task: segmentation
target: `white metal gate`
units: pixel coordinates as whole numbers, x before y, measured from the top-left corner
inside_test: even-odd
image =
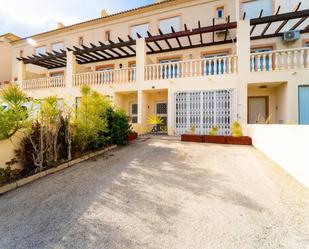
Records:
[[[176,130],[176,134],[180,135],[189,132],[194,126],[197,134],[208,134],[210,129],[215,125],[219,126],[219,130],[218,134],[225,135],[229,135],[230,133],[231,124],[236,120],[236,104],[235,89],[222,89],[224,90],[193,91],[179,92],[175,93],[176,113]]]

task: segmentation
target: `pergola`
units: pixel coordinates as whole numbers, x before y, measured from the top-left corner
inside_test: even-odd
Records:
[[[277,9],[275,15],[262,17],[263,13],[263,8],[260,12],[259,17],[250,20],[251,30],[250,32],[251,40],[264,39],[266,38],[281,37],[283,36],[283,30],[287,25],[289,21],[295,20],[293,26],[288,29],[289,31],[298,30],[302,33],[309,33],[309,22],[305,23],[309,17],[309,9],[303,10],[299,10],[300,6],[301,6],[301,2],[300,2],[294,12],[279,14],[281,7],[280,5]],[[244,20],[246,17],[246,13],[244,13],[243,18]],[[257,31],[257,27],[261,27],[262,29]],[[270,30],[270,27],[275,28]]]
[[[229,16],[224,24],[216,24],[214,18],[211,26],[202,26],[199,20],[196,28],[190,29],[185,23],[182,31],[177,31],[171,26],[171,33],[164,33],[159,29],[157,35],[153,35],[149,31],[145,41],[147,48],[147,54],[152,54],[168,52],[223,44],[235,42],[237,38],[231,38],[230,31],[237,28],[237,22],[230,22]],[[67,51],[72,51],[75,56],[78,64],[85,64],[105,61],[132,57],[136,57],[136,40],[128,35],[127,40],[124,40],[119,37],[117,42],[109,40],[106,44],[100,41],[96,44],[91,43],[87,46],[83,45],[80,47],[67,48],[67,50],[54,51],[51,53],[47,52],[44,54],[34,55],[26,57],[16,58],[26,64],[32,64],[50,69],[60,68],[66,66],[66,61]],[[282,30],[289,21],[296,20],[296,22],[289,30],[295,30],[304,24],[309,16],[309,10],[299,10],[300,4],[294,12],[279,14],[280,5],[275,15],[262,17],[263,11],[262,9],[258,18],[250,19],[251,30],[250,35],[251,40],[279,37],[283,35]],[[299,30],[302,33],[309,32],[309,24]],[[280,25],[275,29],[271,29],[272,31],[268,32],[271,25]],[[246,13],[244,13],[243,19],[246,19]],[[143,37],[137,33],[137,38]]]

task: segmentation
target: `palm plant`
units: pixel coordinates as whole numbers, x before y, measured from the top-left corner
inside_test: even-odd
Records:
[[[26,105],[28,101],[26,94],[21,91],[16,85],[12,84],[8,88],[4,89],[0,92],[0,124],[1,122],[0,131],[0,140],[11,138],[18,131],[22,129],[27,127],[29,124],[28,115],[29,117],[29,110],[27,110]]]

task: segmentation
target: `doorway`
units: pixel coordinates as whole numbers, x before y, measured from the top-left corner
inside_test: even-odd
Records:
[[[269,115],[268,108],[268,96],[256,96],[252,97],[248,97],[248,124],[255,124],[262,123],[264,124],[267,119]]]

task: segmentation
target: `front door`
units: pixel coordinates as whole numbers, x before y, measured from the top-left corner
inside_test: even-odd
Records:
[[[156,131],[160,133],[166,133],[167,129],[167,102],[157,102],[155,107],[156,115],[162,119],[162,124],[158,124],[156,128]]]
[[[300,86],[299,89],[299,124],[309,124],[309,86]]]
[[[263,125],[268,117],[268,98],[266,97],[249,97],[248,102],[248,123],[251,124],[263,123]]]

